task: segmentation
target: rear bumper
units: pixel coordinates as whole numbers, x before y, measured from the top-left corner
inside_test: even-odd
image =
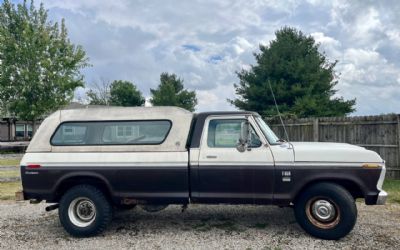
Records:
[[[376,205],[383,205],[385,204],[387,199],[387,194],[388,196],[387,192],[386,192],[382,190],[382,191],[379,192],[376,202]]]

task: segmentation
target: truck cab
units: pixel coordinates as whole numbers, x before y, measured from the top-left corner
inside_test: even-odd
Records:
[[[223,203],[264,204],[272,204],[275,178],[275,164],[276,160],[284,159],[285,163],[291,166],[294,162],[294,155],[293,148],[288,143],[282,144],[268,126],[263,127],[264,124],[259,124],[261,117],[255,113],[249,112],[211,112],[198,114],[196,118],[196,123],[190,145],[190,165],[192,189],[191,198],[195,201],[206,203]],[[247,142],[238,143],[243,131],[248,133]]]
[[[302,228],[313,236],[325,239],[338,239],[348,234],[356,223],[357,213],[356,198],[364,198],[367,205],[384,205],[387,194],[382,189],[385,172],[385,164],[378,154],[361,147],[341,143],[289,142],[279,139],[258,113],[245,111],[229,112],[207,112],[195,114],[180,108],[172,107],[128,107],[109,107],[88,109],[59,110],[44,120],[31,142],[21,162],[21,173],[24,199],[36,203],[42,201],[53,203],[47,210],[59,209],[60,222],[71,235],[80,237],[95,235],[103,231],[111,220],[113,211],[138,205],[149,212],[158,211],[170,204],[180,204],[185,207],[190,203],[270,205],[293,207],[296,218]]]

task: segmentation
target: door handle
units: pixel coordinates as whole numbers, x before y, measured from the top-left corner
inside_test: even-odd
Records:
[[[215,159],[218,157],[214,155],[207,155],[206,158],[211,159]]]

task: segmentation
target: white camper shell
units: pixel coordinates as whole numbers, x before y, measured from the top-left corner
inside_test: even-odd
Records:
[[[188,134],[193,116],[192,113],[184,109],[176,107],[106,107],[104,108],[94,108],[80,109],[60,110],[55,112],[44,120],[37,132],[39,136],[35,136],[27,149],[26,153],[43,152],[117,152],[148,151],[154,152],[173,151],[187,151],[186,146]],[[95,122],[108,121],[154,121],[161,120],[170,121],[172,126],[165,139],[162,143],[155,145],[114,145],[111,147],[108,145],[81,145],[61,146],[51,145],[51,138],[57,127],[66,122],[86,122],[91,121]]]

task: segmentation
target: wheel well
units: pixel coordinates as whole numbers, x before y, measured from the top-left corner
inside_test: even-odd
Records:
[[[364,196],[363,192],[358,184],[353,181],[349,180],[333,179],[335,180],[328,179],[324,179],[326,180],[315,180],[308,183],[304,186],[298,191],[294,200],[296,200],[301,193],[308,188],[318,183],[330,183],[338,185],[342,187],[348,191],[352,196],[354,199],[359,198],[364,198]]]
[[[55,201],[58,202],[66,191],[75,186],[82,184],[91,185],[101,190],[111,202],[111,193],[106,183],[102,180],[100,178],[88,176],[73,176],[75,177],[70,177],[62,181],[58,186],[55,193]]]

